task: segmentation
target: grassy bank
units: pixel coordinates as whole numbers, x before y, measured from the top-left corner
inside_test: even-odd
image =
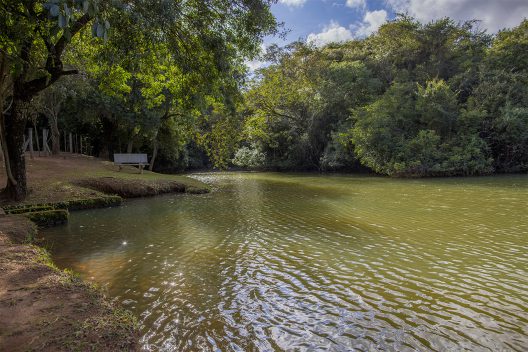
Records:
[[[35,225],[24,217],[13,215],[0,215],[0,351],[83,351],[87,350],[104,351],[135,351],[139,350],[137,323],[130,313],[112,304],[99,289],[82,281],[73,273],[61,271],[54,266],[45,250],[31,243],[37,233]]]
[[[152,196],[163,193],[176,192],[201,193],[210,191],[208,186],[197,180],[182,175],[165,175],[144,170],[141,175],[136,167],[124,167],[120,172],[113,163],[90,157],[80,155],[62,154],[61,156],[51,157],[36,157],[32,159],[26,156],[27,166],[28,184],[30,192],[26,200],[15,205],[26,204],[53,204],[69,202],[73,204],[92,199],[104,198],[108,195],[116,195],[126,198]],[[0,206],[4,207],[16,204],[6,199],[0,199]],[[6,184],[5,173],[1,169],[0,176],[0,187]]]

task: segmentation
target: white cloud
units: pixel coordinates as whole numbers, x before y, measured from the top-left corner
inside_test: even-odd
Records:
[[[283,4],[289,7],[301,7],[305,4],[307,0],[279,0],[279,3]]]
[[[248,61],[245,62],[246,66],[249,68],[250,72],[253,72],[268,65],[269,63],[265,61],[262,61],[262,56],[266,51],[266,46],[263,42],[260,46],[259,54],[258,55],[255,59]]]
[[[528,16],[528,1],[524,0],[386,0],[387,4],[392,7],[394,11],[402,13],[407,13],[419,20],[428,22],[432,20],[444,17],[450,17],[458,21],[464,21],[472,19],[482,20],[482,27],[487,29],[492,32],[498,31],[499,29],[517,26],[522,20]]]
[[[346,6],[352,8],[362,8],[362,9],[366,7],[366,0],[347,0],[346,2]]]
[[[267,64],[266,62],[258,60],[253,60],[245,62],[247,67],[248,67],[250,72],[253,72],[257,70],[266,66]]]
[[[379,27],[387,21],[388,13],[384,10],[376,10],[374,11],[367,11],[364,16],[363,21],[356,30],[356,34],[360,36],[367,36],[377,31]]]
[[[329,43],[336,42],[343,42],[349,40],[353,38],[352,32],[348,29],[339,25],[336,21],[331,21],[329,25],[324,27],[322,32],[318,33],[310,33],[307,38],[307,43],[312,43],[317,46],[323,46]]]

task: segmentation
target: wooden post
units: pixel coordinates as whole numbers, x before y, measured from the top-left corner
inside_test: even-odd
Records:
[[[29,144],[30,158],[33,159],[33,150],[34,152],[33,143],[33,137],[32,128],[28,128],[29,142]]]
[[[47,156],[51,155],[51,149],[49,148],[48,141],[48,129],[43,129],[43,135],[42,133],[43,143],[42,148],[45,156]]]
[[[38,130],[35,124],[34,122],[33,127],[35,137],[36,145],[38,151],[38,155],[40,158],[41,154],[41,151],[39,139],[38,134]]]
[[[73,139],[71,131],[69,134],[69,149],[70,153],[73,153]]]

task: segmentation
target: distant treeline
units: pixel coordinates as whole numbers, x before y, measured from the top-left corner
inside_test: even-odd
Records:
[[[480,29],[475,21],[458,24],[448,18],[425,24],[401,15],[369,37],[318,48],[302,43],[293,43],[285,48],[270,47],[265,57],[272,64],[259,70],[245,94],[245,106],[240,113],[243,126],[240,145],[232,162],[241,167],[289,170],[355,170],[367,168],[381,174],[396,176],[429,176],[478,175],[499,172],[526,172],[528,168],[528,21],[524,20],[518,27],[490,35]]]

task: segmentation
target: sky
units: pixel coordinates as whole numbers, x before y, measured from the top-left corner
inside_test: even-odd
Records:
[[[523,19],[528,17],[528,0],[280,0],[272,6],[272,11],[279,22],[284,22],[285,28],[289,30],[286,40],[282,40],[278,37],[269,37],[265,39],[263,47],[276,43],[282,46],[297,39],[306,40],[320,46],[332,42],[339,42],[351,39],[364,37],[376,31],[386,20],[394,18],[397,13],[406,13],[421,21],[425,22],[444,17],[450,17],[458,21],[463,21],[473,19],[481,20],[480,27],[494,33],[503,28],[510,28],[519,24]],[[261,65],[257,60],[249,63],[250,68],[254,69]]]
[[[480,20],[479,27],[495,34],[499,29],[516,27],[524,18],[528,18],[528,0],[278,0],[277,4],[272,5],[272,11],[279,22],[283,22],[285,27],[289,32],[284,40],[277,36],[265,38],[262,50],[274,43],[283,46],[295,40],[305,40],[319,46],[334,42],[340,42],[355,38],[362,38],[373,33],[386,21],[394,18],[397,13],[405,13],[423,22],[445,17],[450,17],[457,21],[464,21],[472,19]],[[251,72],[267,64],[258,60],[254,60],[247,63]]]

